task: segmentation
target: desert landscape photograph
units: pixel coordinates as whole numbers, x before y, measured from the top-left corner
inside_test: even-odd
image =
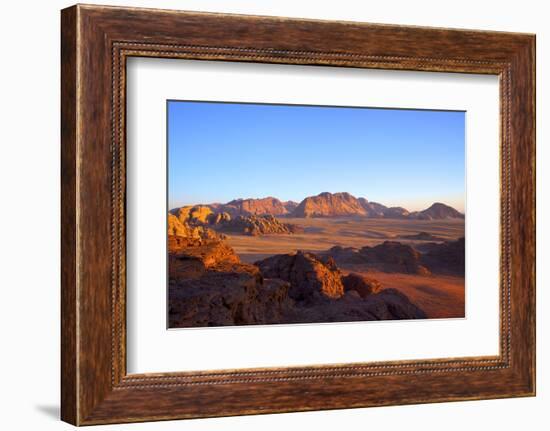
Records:
[[[190,101],[170,100],[167,104],[168,185],[167,208],[168,303],[167,328],[184,328],[282,324],[300,324],[454,318],[465,318],[465,112],[453,111]]]

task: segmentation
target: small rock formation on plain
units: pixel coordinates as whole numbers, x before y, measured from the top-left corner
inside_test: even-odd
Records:
[[[411,246],[394,241],[386,241],[373,247],[366,246],[359,249],[351,247],[345,247],[335,246],[323,253],[323,255],[332,257],[338,265],[361,264],[367,268],[387,272],[393,272],[423,275],[429,275],[430,271],[421,262],[421,253],[417,251]]]
[[[213,224],[214,228],[222,232],[232,233],[236,233],[255,236],[270,234],[292,234],[304,231],[298,225],[282,222],[272,215],[264,215],[258,216],[252,215],[250,216],[238,216],[232,219],[219,221],[216,219]]]
[[[170,213],[177,217],[182,223],[193,223],[191,224],[199,223],[206,224],[209,217],[213,214],[212,209],[206,205],[197,205],[193,206],[185,206],[171,210]]]
[[[172,235],[196,239],[214,239],[220,237],[215,231],[199,223],[198,224],[188,221],[183,222],[173,214],[169,213],[168,216],[168,235]]]
[[[422,249],[425,252],[422,257],[422,262],[434,272],[446,273],[464,275],[465,273],[465,238],[462,237],[454,241],[446,241],[442,243],[426,243]]]
[[[412,248],[411,246],[394,241],[386,241],[381,244],[371,247],[362,247],[359,253],[364,256],[367,263],[376,266],[384,271],[391,272],[400,272],[423,275],[429,275],[430,271],[426,267],[421,264],[421,253]]]

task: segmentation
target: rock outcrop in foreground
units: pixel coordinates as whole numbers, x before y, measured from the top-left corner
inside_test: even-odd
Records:
[[[219,240],[194,242],[181,237],[170,236],[169,241],[169,327],[192,327],[279,323],[288,313],[293,304],[288,296],[289,284],[281,280],[265,280],[256,266],[240,262],[238,257],[231,248]]]
[[[342,275],[332,259],[323,261],[318,257],[311,253],[298,252],[294,254],[279,254],[254,263],[265,277],[280,279],[290,283],[289,295],[292,299],[303,302],[313,303],[324,297],[334,299],[341,298],[344,294],[344,286],[342,282]]]
[[[253,265],[243,263],[222,238],[200,238],[169,235],[169,327],[189,327],[289,323],[304,323],[426,318],[425,313],[411,302],[406,296],[394,289],[383,289],[378,281],[356,274],[343,275],[333,259],[302,252],[272,256]]]

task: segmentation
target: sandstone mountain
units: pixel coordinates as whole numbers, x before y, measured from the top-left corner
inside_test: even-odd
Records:
[[[222,206],[221,210],[229,213],[234,216],[243,215],[260,215],[269,214],[277,216],[278,215],[285,215],[289,213],[287,208],[279,199],[271,197],[265,197],[267,198],[253,199],[239,199],[233,200]]]
[[[428,208],[422,211],[411,213],[410,217],[413,218],[423,220],[439,220],[441,219],[464,218],[464,214],[460,213],[455,209],[447,205],[438,202],[434,204]]]
[[[377,218],[380,217],[384,217],[387,207],[379,203],[375,202],[369,202],[365,197],[361,197],[357,199],[361,205],[365,209],[367,217],[373,217]]]
[[[282,202],[283,205],[287,211],[288,214],[291,214],[296,208],[299,204],[300,203],[290,200],[288,201]]]
[[[305,198],[296,208],[291,215],[294,217],[326,217],[349,216],[366,216],[367,212],[360,203],[357,198],[348,193],[333,193],[325,192],[318,195]]]
[[[206,223],[209,217],[214,213],[212,209],[207,205],[197,205],[193,206],[185,206],[171,210],[170,213],[177,217],[180,222],[185,223]]]

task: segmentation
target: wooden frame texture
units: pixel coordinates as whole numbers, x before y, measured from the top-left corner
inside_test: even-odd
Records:
[[[110,7],[77,5],[62,11],[61,43],[62,51],[61,135],[62,203],[62,342],[61,419],[76,425],[375,406],[535,395],[535,35],[382,25]],[[501,339],[499,356],[282,368],[127,375],[125,365],[125,66],[127,57],[136,56],[370,68],[493,74],[500,76],[501,136]]]

